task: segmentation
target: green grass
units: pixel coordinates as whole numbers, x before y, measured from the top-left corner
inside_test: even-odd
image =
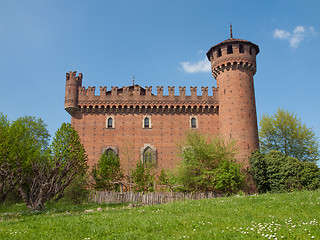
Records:
[[[21,205],[8,206],[0,208],[0,239],[320,239],[320,191],[313,192],[298,192],[278,194],[267,194],[256,196],[248,196],[244,197],[236,196],[215,199],[179,202],[163,205],[147,206],[129,209],[122,205],[100,205],[94,204],[77,206],[73,205],[50,205],[46,211],[34,213],[28,211]],[[96,209],[101,206],[104,211],[95,211],[91,213],[85,213],[83,209]]]

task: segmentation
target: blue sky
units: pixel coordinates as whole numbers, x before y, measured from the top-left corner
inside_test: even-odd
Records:
[[[26,1],[0,0],[0,77],[1,81],[0,110],[12,120],[25,115],[30,115],[42,118],[47,124],[52,136],[63,122],[70,122],[70,117],[64,109],[65,72],[75,71],[84,73],[83,86],[107,86],[107,90],[114,86],[131,85],[134,74],[136,84],[143,86],[152,86],[155,94],[157,85],[163,86],[166,94],[168,86],[176,86],[176,95],[180,86],[198,86],[199,94],[202,86],[215,86],[216,82],[211,75],[209,64],[205,59],[205,53],[214,45],[229,38],[229,23],[232,22],[234,37],[251,41],[261,47],[257,60],[258,68],[255,77],[255,87],[258,119],[265,113],[272,114],[280,107],[295,113],[320,136],[320,115],[319,108],[320,98],[319,63],[318,56],[320,52],[320,1],[297,0],[287,1],[282,0],[274,1],[185,1],[172,0],[154,1],[96,1],[82,0],[54,1],[32,0]]]

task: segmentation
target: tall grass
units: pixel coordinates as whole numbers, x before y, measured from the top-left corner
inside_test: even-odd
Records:
[[[164,205],[159,205],[131,208],[115,205],[102,205],[103,211],[96,211],[98,205],[74,206],[50,206],[47,211],[38,213],[24,212],[16,206],[11,209],[0,209],[0,239],[320,239],[320,191],[310,192],[305,191],[279,194],[267,194],[256,196],[234,196],[215,199],[197,200],[192,200]],[[94,212],[84,212],[83,209],[95,209]]]

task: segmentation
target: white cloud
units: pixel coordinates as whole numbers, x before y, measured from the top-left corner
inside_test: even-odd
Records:
[[[188,73],[208,72],[212,71],[211,70],[211,63],[209,62],[207,58],[204,59],[199,61],[195,63],[186,62],[182,62],[180,63],[184,71]]]
[[[279,29],[275,29],[273,33],[273,37],[276,38],[278,38],[282,40],[288,40],[290,47],[294,48],[294,49],[298,47],[301,42],[307,38],[308,38],[312,37],[316,35],[314,28],[312,26],[308,27],[300,26],[296,26],[294,30],[291,33],[287,31]]]

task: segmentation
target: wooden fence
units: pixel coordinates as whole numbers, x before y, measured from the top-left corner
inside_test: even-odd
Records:
[[[182,201],[190,199],[198,200],[199,199],[205,199],[216,198],[220,196],[220,195],[211,192],[201,193],[181,193],[177,192],[177,193],[172,192],[170,193],[154,192],[150,193],[134,192],[127,192],[123,193],[117,192],[110,192],[98,191],[91,194],[90,200],[99,203],[129,203],[127,202],[136,203],[141,203],[147,205],[151,205],[160,204],[177,201]]]

